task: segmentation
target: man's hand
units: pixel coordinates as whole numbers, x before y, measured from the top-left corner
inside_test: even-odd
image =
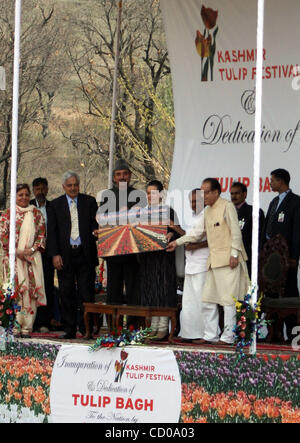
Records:
[[[92,232],[93,236],[95,236],[97,239],[100,233],[101,235],[102,230],[107,227],[109,226],[103,226],[99,225],[98,229],[96,229]]]
[[[197,243],[190,243],[185,246],[185,250],[188,251],[193,251],[201,249],[207,247],[207,242],[199,242]]]
[[[231,269],[235,269],[238,265],[239,263],[239,259],[232,256],[230,258],[230,262],[229,264]]]
[[[171,241],[173,242],[169,243],[166,249],[167,252],[171,252],[175,251],[175,250],[177,246],[177,245],[176,241]]]
[[[59,271],[61,271],[63,267],[63,262],[62,257],[58,255],[58,256],[53,257],[53,264],[54,268],[58,270]]]

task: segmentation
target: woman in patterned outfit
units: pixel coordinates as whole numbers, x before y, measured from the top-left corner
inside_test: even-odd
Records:
[[[177,303],[177,282],[175,254],[170,254],[163,250],[161,251],[140,253],[138,257],[140,264],[140,305],[145,306],[176,307]],[[179,226],[177,216],[173,208],[168,207],[168,215],[162,215],[162,220],[155,220],[162,224],[169,224],[167,238],[168,241],[179,238],[184,232]],[[147,185],[148,208],[167,208],[167,206],[162,205],[162,198],[163,186],[161,182],[154,180]],[[169,317],[152,317],[151,326],[152,331],[149,335],[154,337],[158,340],[162,340],[169,335]],[[152,222],[146,219],[145,224]]]
[[[20,336],[29,338],[37,312],[37,307],[46,305],[46,298],[45,293],[41,253],[45,248],[45,222],[42,213],[34,206],[29,204],[30,198],[30,189],[27,184],[17,185],[16,204],[16,250],[15,273],[15,281],[16,287],[19,287],[20,296],[18,302],[21,307],[21,311],[17,315],[17,321],[21,327]],[[10,209],[7,209],[2,215],[0,221],[0,243],[4,253],[3,261],[4,283],[9,282],[9,247]]]

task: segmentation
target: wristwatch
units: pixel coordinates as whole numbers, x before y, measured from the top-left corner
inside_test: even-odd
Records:
[[[36,252],[35,248],[33,247],[31,247],[31,250],[33,253]]]
[[[236,254],[233,254],[233,258],[237,259],[238,258],[238,254],[234,253]]]

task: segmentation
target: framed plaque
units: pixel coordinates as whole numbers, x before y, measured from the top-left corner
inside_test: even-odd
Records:
[[[144,252],[164,250],[167,246],[166,234],[167,234],[167,225],[122,225],[120,226],[114,226],[102,227],[101,231],[98,237],[98,256],[103,258],[107,257],[120,255],[135,254]]]

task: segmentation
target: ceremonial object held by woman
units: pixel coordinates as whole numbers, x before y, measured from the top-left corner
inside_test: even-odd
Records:
[[[17,314],[16,319],[19,324],[21,329],[20,334],[24,337],[29,337],[32,330],[37,311],[37,307],[46,305],[46,300],[41,253],[45,247],[45,222],[42,213],[34,206],[29,204],[30,200],[30,187],[26,184],[17,185],[16,202],[16,249],[15,272],[15,284],[19,289],[20,296],[18,302],[21,307],[21,311]],[[2,215],[0,221],[0,243],[4,251],[3,264],[4,282],[9,282],[9,241],[10,219],[10,209],[7,209]]]

